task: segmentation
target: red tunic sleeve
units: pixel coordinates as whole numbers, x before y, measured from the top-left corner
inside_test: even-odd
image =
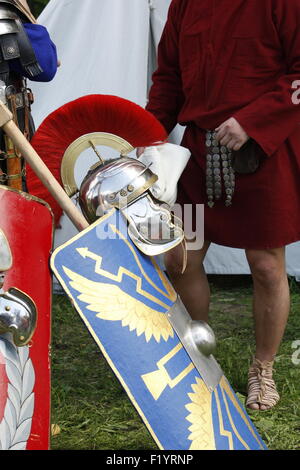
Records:
[[[300,122],[300,107],[293,99],[294,90],[293,83],[300,78],[300,0],[273,0],[274,23],[278,32],[279,40],[283,49],[286,65],[286,73],[278,79],[277,83],[275,88],[260,97],[234,114],[234,116],[249,135],[258,142],[265,152],[269,156],[276,152],[283,143],[296,129]]]
[[[168,19],[163,32],[158,49],[158,67],[152,78],[153,82],[149,95],[149,101],[146,109],[155,115],[169,133],[170,133],[177,123],[177,118],[184,100],[184,96],[182,90],[182,84],[180,74],[178,44],[178,36],[183,6],[187,0],[173,0],[169,8]]]

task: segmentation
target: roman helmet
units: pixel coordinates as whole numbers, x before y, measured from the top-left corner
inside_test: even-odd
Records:
[[[151,189],[159,177],[152,172],[150,165],[146,165],[134,156],[130,155],[136,147],[145,147],[151,145],[160,145],[167,137],[164,129],[151,114],[132,102],[118,97],[103,95],[88,95],[63,106],[46,118],[32,140],[32,145],[60,181],[69,197],[78,194],[79,203],[86,220],[91,223],[113,209],[119,210],[128,221],[128,234],[135,245],[146,255],[158,255],[171,249],[184,241],[184,234],[181,222],[173,216],[168,205],[154,197]],[[88,148],[92,148],[100,161],[90,168],[79,187],[75,179],[75,165],[80,155]],[[35,195],[47,200],[52,206],[58,219],[61,214],[60,209],[44,190],[32,171],[28,168],[27,181],[30,192]],[[102,158],[99,149],[102,145],[118,152],[117,157]]]

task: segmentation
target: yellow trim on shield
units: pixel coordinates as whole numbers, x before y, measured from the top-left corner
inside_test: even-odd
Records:
[[[228,438],[229,444],[229,450],[234,450],[232,433],[229,431],[225,430],[224,425],[222,413],[221,409],[220,400],[217,389],[215,389],[214,392],[216,400],[217,405],[218,417],[219,421],[220,433],[221,435]]]
[[[264,448],[261,443],[250,423],[245,413],[241,407],[237,399],[231,389],[227,380],[225,376],[223,376],[220,382],[220,387],[225,390],[225,391],[234,405],[238,411],[242,419],[243,419],[249,430],[262,449],[264,449]]]
[[[230,423],[234,432],[236,436],[239,440],[244,446],[247,450],[250,450],[250,448],[248,444],[246,443],[237,430],[231,415],[228,404],[226,395],[225,394],[224,390],[221,386],[221,390],[227,413]]]

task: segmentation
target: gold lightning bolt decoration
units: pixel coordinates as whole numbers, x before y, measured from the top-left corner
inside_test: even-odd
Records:
[[[149,307],[142,302],[126,293],[118,286],[113,284],[92,281],[76,273],[65,267],[62,267],[69,278],[71,286],[81,294],[77,298],[81,301],[87,304],[87,309],[96,313],[98,318],[109,321],[121,321],[123,327],[129,327],[130,331],[136,331],[137,336],[144,334],[148,343],[152,337],[159,343],[162,337],[167,342],[169,338],[174,336],[174,331],[166,315]]]
[[[135,274],[126,268],[122,266],[120,266],[116,275],[101,268],[103,259],[101,256],[97,255],[92,252],[87,248],[76,248],[77,252],[84,258],[88,258],[95,261],[95,273],[105,277],[110,280],[120,283],[122,282],[124,276],[127,276],[135,280],[136,284],[136,292],[164,308],[169,311],[169,306],[158,298],[152,295],[146,291],[142,289],[142,277]],[[164,294],[167,298],[171,298],[169,296],[158,288],[146,274],[142,269],[143,278],[144,277],[155,289]]]

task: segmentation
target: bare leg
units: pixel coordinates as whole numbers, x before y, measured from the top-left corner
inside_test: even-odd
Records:
[[[289,313],[290,303],[289,288],[285,264],[285,248],[275,249],[276,250],[262,251],[249,250],[246,252],[253,278],[254,288],[253,310],[254,316],[256,344],[256,357],[260,360],[265,360],[270,361],[274,359],[277,352],[284,333]]]
[[[166,268],[172,283],[189,313],[194,320],[199,320],[208,321],[208,315],[210,299],[210,291],[209,286],[203,265],[203,261],[210,244],[210,242],[205,242],[203,248],[196,251],[188,250],[188,258],[186,271],[182,274],[181,273],[182,260],[181,259],[182,254],[181,249],[177,247],[169,252],[166,253],[165,258],[165,262]]]
[[[289,287],[286,273],[285,258],[285,248],[270,250],[246,250],[246,254],[252,274],[254,286],[253,308],[256,344],[256,348],[255,357],[261,361],[273,361],[276,355],[284,333],[289,313],[290,304]],[[258,409],[260,405],[256,404],[251,406],[252,409]],[[260,409],[267,409],[262,404]]]

